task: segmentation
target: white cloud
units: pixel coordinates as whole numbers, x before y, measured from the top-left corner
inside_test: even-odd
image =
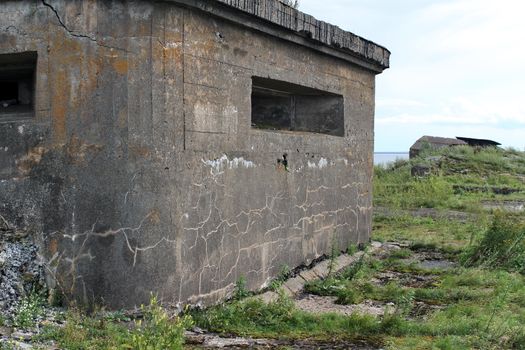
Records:
[[[426,105],[420,101],[407,99],[393,98],[385,98],[383,99],[378,99],[376,102],[376,106],[384,108],[396,108],[417,107],[422,107]]]
[[[522,148],[525,120],[525,66],[522,61],[525,56],[525,22],[522,18],[525,11],[525,0],[398,0],[334,0],[322,3],[317,0],[302,0],[302,8],[312,14],[379,43],[392,51],[391,68],[377,78],[376,129],[376,150],[387,151],[401,147],[394,131],[399,124],[402,135],[415,132],[447,137],[442,133],[460,129],[465,136],[488,135],[493,133],[506,140],[507,144]],[[408,149],[413,139],[402,139],[403,149]]]

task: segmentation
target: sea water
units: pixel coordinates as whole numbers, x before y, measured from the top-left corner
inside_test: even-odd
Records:
[[[378,152],[374,153],[374,165],[385,165],[389,163],[393,162],[399,159],[409,159],[409,153],[407,152]]]

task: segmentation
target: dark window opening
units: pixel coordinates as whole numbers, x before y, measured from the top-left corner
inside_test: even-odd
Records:
[[[259,129],[297,131],[319,133],[337,136],[344,136],[344,103],[343,96],[286,82],[257,77],[252,77],[252,94],[251,99],[252,109],[251,122],[253,127]]]
[[[30,117],[33,115],[35,94],[35,79],[37,55],[36,52],[25,52],[13,54],[0,54],[0,118],[18,117]]]

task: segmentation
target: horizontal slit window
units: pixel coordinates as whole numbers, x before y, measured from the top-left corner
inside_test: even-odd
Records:
[[[344,136],[344,101],[343,96],[337,94],[276,80],[257,77],[252,77],[251,112],[251,122],[253,128],[269,130],[281,130],[318,133],[336,136]]]
[[[32,117],[34,113],[35,85],[35,80],[37,56],[36,52],[22,52],[24,53],[0,54],[0,120],[5,119],[12,119]]]

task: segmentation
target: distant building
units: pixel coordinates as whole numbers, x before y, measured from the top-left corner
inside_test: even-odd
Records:
[[[414,158],[418,156],[422,150],[429,149],[438,149],[446,147],[461,145],[468,145],[467,142],[453,138],[448,138],[429,136],[424,136],[419,139],[412,145],[410,149],[409,154],[410,159]]]
[[[422,150],[429,149],[439,149],[445,147],[455,146],[462,145],[474,147],[496,147],[501,145],[500,143],[491,140],[470,138],[465,137],[447,138],[431,136],[424,136],[419,139],[411,146],[409,154],[410,159],[416,157],[420,154]]]
[[[501,145],[501,144],[495,141],[483,139],[478,139],[463,137],[455,137],[459,140],[466,142],[469,146],[476,147],[496,147]]]

